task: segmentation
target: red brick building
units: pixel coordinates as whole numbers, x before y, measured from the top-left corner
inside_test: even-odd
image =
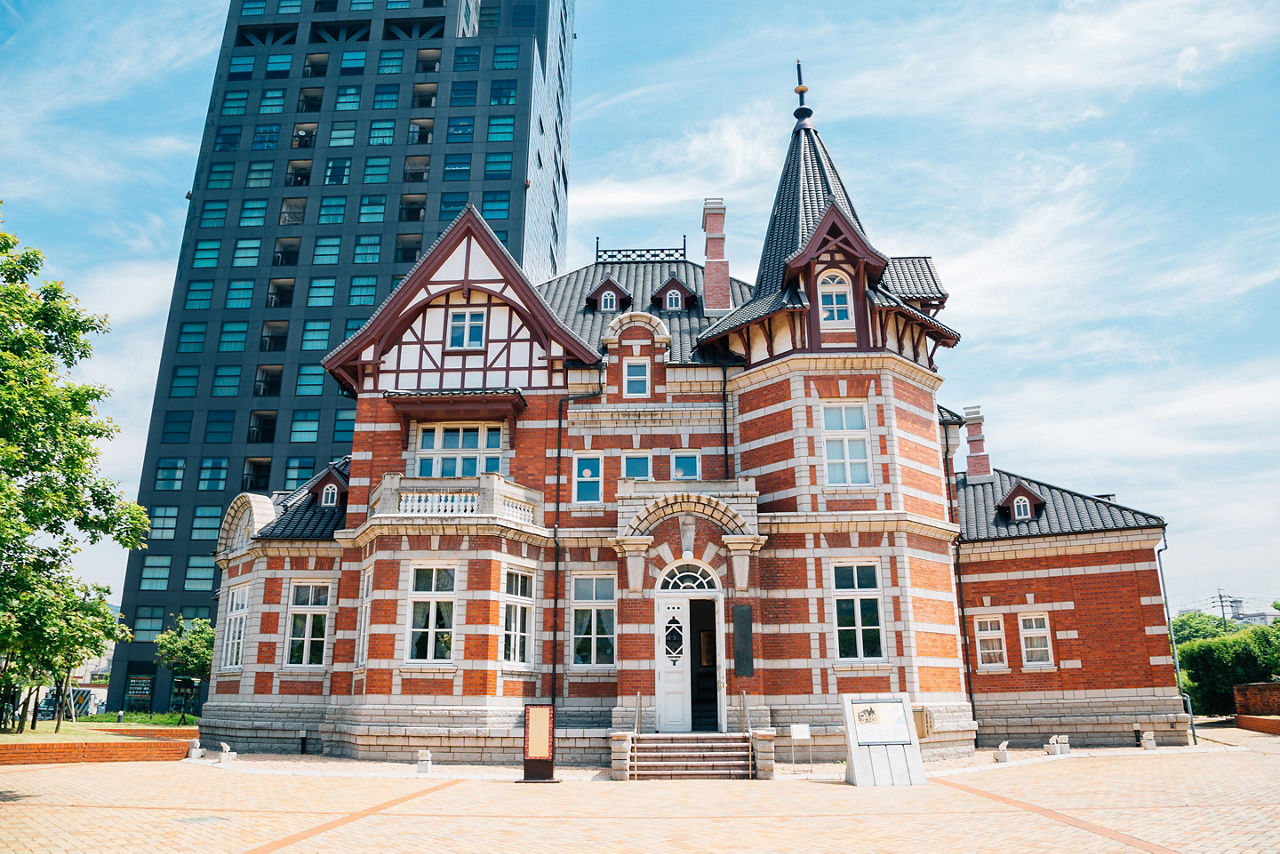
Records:
[[[287,496],[240,495],[226,512],[217,555],[223,570],[213,682],[201,732],[244,749],[297,749],[299,730],[331,753],[410,759],[423,747],[445,760],[515,757],[525,702],[556,703],[562,761],[605,759],[610,730],[723,731],[752,726],[814,725],[819,750],[842,755],[838,693],[908,692],[916,704],[927,756],[972,751],[976,734],[1036,738],[1069,701],[1074,735],[1111,737],[1115,727],[1084,724],[1089,716],[1128,714],[1147,727],[1178,711],[1151,552],[1164,523],[1135,513],[1142,525],[1043,527],[1061,491],[1027,480],[996,498],[1021,512],[1023,491],[1039,516],[1011,527],[978,523],[1007,476],[993,473],[987,490],[971,455],[969,478],[950,476],[961,419],[938,406],[935,355],[960,337],[936,318],[948,300],[928,257],[891,258],[872,246],[805,106],[800,107],[753,285],[731,278],[724,256],[725,206],[716,198],[704,206],[705,264],[692,263],[682,250],[602,250],[592,264],[541,284],[529,282],[473,208],[456,220],[361,330],[324,359],[328,370],[358,401],[353,453]],[[998,622],[1005,666],[994,665]]]

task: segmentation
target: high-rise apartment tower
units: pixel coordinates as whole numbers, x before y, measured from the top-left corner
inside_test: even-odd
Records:
[[[110,707],[166,709],[172,700],[172,675],[155,665],[153,639],[177,617],[209,617],[217,582],[213,556],[223,511],[237,492],[293,490],[351,447],[355,408],[319,365],[322,357],[362,325],[422,253],[469,204],[477,209],[535,282],[557,274],[564,254],[573,0],[232,0],[201,145],[164,343],[138,499],[152,514],[149,548],[130,554],[121,606],[135,640],[116,649],[109,696]]]

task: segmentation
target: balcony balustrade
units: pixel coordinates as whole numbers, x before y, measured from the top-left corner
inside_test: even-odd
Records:
[[[542,493],[517,485],[498,474],[485,474],[475,478],[413,478],[389,472],[375,489],[370,499],[371,517],[399,516],[422,517],[462,523],[486,521],[504,522],[519,527],[542,527]]]

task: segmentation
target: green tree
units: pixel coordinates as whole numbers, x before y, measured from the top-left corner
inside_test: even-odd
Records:
[[[158,664],[173,671],[175,677],[195,678],[205,682],[210,675],[214,641],[214,629],[209,621],[196,617],[188,622],[178,619],[174,628],[161,633],[156,638],[157,650],[155,659]],[[192,690],[184,700],[180,724],[185,724],[187,707],[196,692]]]
[[[1189,611],[1174,618],[1172,622],[1175,643],[1179,645],[1190,641],[1218,637],[1236,632],[1245,627],[1235,621],[1227,620],[1225,631],[1222,618],[1202,611]]]
[[[107,318],[84,312],[59,281],[30,285],[44,261],[38,249],[20,248],[17,237],[0,231],[0,574],[28,572],[53,573],[67,566],[83,540],[93,543],[109,537],[128,549],[141,546],[148,525],[144,510],[121,493],[117,484],[100,475],[98,442],[110,438],[117,428],[97,413],[96,406],[109,395],[105,387],[73,381],[69,370],[91,354],[90,335],[107,331]]]
[[[1179,646],[1180,660],[1189,677],[1187,687],[1197,712],[1204,714],[1231,714],[1234,710],[1234,685],[1270,681],[1280,670],[1280,627],[1255,626],[1228,635],[1191,641]]]

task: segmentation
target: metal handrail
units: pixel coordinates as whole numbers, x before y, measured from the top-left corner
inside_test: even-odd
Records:
[[[744,689],[741,693],[743,716],[743,732],[749,734],[751,731],[750,717],[745,691]]]
[[[635,714],[633,732],[638,735],[639,734],[641,718],[641,693],[638,691],[636,695],[636,710]]]

